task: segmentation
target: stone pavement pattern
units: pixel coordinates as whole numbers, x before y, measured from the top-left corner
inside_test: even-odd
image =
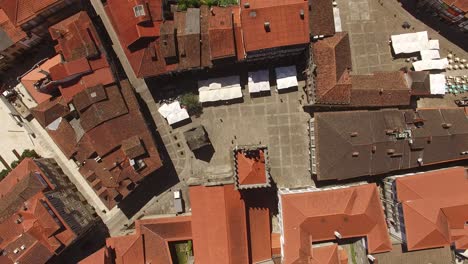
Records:
[[[352,55],[353,73],[358,74],[367,74],[376,71],[386,71],[397,70],[405,66],[410,66],[412,64],[405,62],[404,58],[392,60],[391,48],[388,42],[391,35],[421,31],[428,31],[430,38],[439,40],[441,49],[441,56],[446,56],[450,50],[460,55],[467,53],[450,42],[435,31],[416,19],[399,5],[398,1],[394,0],[337,0],[343,31],[349,32],[350,38]],[[414,29],[405,30],[401,26],[404,21],[409,22]]]
[[[271,174],[278,187],[301,187],[314,185],[309,172],[309,146],[307,126],[308,114],[303,111],[300,101],[303,97],[302,87],[298,91],[282,94],[274,92],[269,96],[255,98],[251,98],[247,90],[243,88],[244,102],[225,105],[205,107],[200,118],[194,118],[192,123],[175,129],[170,129],[164,120],[159,120],[158,125],[163,141],[167,142],[176,138],[176,142],[167,144],[169,154],[177,160],[175,164],[180,178],[184,181],[191,177],[208,177],[207,171],[212,172],[218,170],[227,171],[233,168],[232,149],[237,145],[249,145],[262,144],[268,146],[271,166]],[[183,137],[183,132],[199,125],[204,125],[215,151],[211,160],[207,162],[196,160],[187,145]],[[181,162],[184,156],[186,161],[183,171]]]

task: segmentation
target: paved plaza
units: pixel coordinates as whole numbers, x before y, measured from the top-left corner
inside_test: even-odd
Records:
[[[198,118],[193,118],[191,123],[175,129],[170,128],[161,116],[157,122],[159,132],[173,161],[180,178],[183,183],[191,177],[198,178],[219,174],[233,175],[232,149],[237,145],[249,145],[262,144],[267,146],[269,150],[272,178],[279,187],[300,187],[313,185],[309,169],[309,146],[307,126],[308,114],[304,112],[301,105],[304,95],[301,82],[299,90],[283,94],[279,94],[275,92],[268,96],[253,98],[249,95],[247,90],[243,88],[244,102],[238,103],[204,107],[202,115]],[[209,162],[197,160],[189,149],[184,139],[183,132],[199,125],[204,125],[215,151]]]
[[[462,57],[466,57],[467,53],[421,22],[417,20],[410,14],[400,7],[398,1],[392,0],[337,0],[341,21],[343,31],[347,31],[350,35],[353,69],[353,74],[366,74],[378,71],[386,71],[397,70],[406,66],[411,67],[411,63],[405,62],[405,58],[393,59],[392,57],[391,48],[388,41],[391,35],[421,31],[428,31],[430,38],[439,40],[441,56],[446,56],[450,50]],[[404,29],[400,26],[406,21],[412,25],[411,29]]]

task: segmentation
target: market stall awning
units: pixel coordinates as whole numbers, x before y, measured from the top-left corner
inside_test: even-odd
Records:
[[[430,86],[431,94],[436,95],[441,95],[445,94],[445,90],[446,84],[445,75],[441,74],[430,74]]]
[[[420,32],[410,33],[395,35],[391,35],[392,46],[395,54],[406,53],[411,53],[418,52],[422,50],[426,50],[430,48],[428,36],[427,31]]]
[[[277,84],[277,88],[278,90],[290,88],[299,86],[298,85],[296,66],[292,65],[294,66],[281,67],[275,68]]]
[[[186,119],[190,118],[188,113],[186,109],[185,108],[181,108],[179,101],[175,101],[169,104],[164,103],[158,110],[158,111],[163,117],[167,119],[168,123],[171,125],[177,123]]]
[[[442,70],[447,68],[449,64],[447,58],[443,58],[445,59],[431,60],[425,60],[417,61],[413,63],[413,68],[414,66],[415,71],[434,70]]]
[[[267,70],[258,70],[260,71],[250,72],[248,74],[248,84],[249,92],[252,93],[256,93],[264,91],[270,91],[269,75],[269,71]]]
[[[429,60],[436,59],[440,59],[440,55],[438,50],[421,50],[421,52],[420,52],[422,60]]]
[[[227,76],[229,77],[224,77],[198,81],[199,93],[199,100],[201,103],[206,102],[223,101],[230,100],[238,98],[242,98],[242,94],[239,76]]]

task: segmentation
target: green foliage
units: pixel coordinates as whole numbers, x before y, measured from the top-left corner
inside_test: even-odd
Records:
[[[0,172],[0,181],[4,178],[9,174],[10,170],[5,169],[1,171]]]
[[[21,160],[25,158],[40,158],[40,156],[34,151],[36,150],[25,149],[21,155]]]
[[[237,5],[239,1],[235,0],[179,0],[178,3],[178,8],[180,11],[184,11],[188,8],[198,8],[202,5],[215,6],[222,6]]]
[[[13,170],[16,166],[17,168],[17,165],[21,162],[18,160],[14,161],[10,164],[10,166]]]
[[[38,158],[42,158],[34,151],[36,150],[25,149],[22,153],[19,160],[13,161],[10,165],[11,168],[13,169],[18,166],[18,165],[23,159],[28,158],[34,158],[32,159]],[[0,181],[8,175],[8,173],[12,170],[10,170],[5,169],[0,172]]]
[[[186,93],[181,96],[180,103],[184,106],[185,106],[190,115],[194,115],[198,116],[203,112],[203,108],[200,102],[199,103],[198,95],[191,93]]]

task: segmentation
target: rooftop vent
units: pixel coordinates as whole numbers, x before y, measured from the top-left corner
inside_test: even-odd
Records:
[[[351,132],[350,135],[352,137],[357,137],[358,136],[358,132]]]
[[[387,149],[387,154],[394,154],[395,153],[395,149]]]
[[[244,8],[250,8],[250,4],[251,3],[248,2],[244,3]]]
[[[266,32],[270,32],[271,30],[270,26],[270,22],[266,21],[268,22],[264,22],[264,27]]]
[[[17,248],[13,250],[14,255],[15,254],[19,253],[20,250]]]
[[[352,155],[354,157],[358,157],[359,156],[359,152],[355,151],[357,152],[353,152]]]
[[[20,248],[21,250],[25,250],[26,248],[27,247],[23,244]]]
[[[251,11],[249,14],[250,17],[255,18],[256,16],[256,11]]]
[[[377,149],[378,148],[374,145],[373,147],[372,145],[372,153],[375,153]]]
[[[336,238],[341,239],[342,237],[342,236],[338,231],[334,231],[334,234]]]
[[[145,10],[143,5],[137,5],[133,7],[133,9],[135,17],[139,17],[144,16],[146,15]]]

